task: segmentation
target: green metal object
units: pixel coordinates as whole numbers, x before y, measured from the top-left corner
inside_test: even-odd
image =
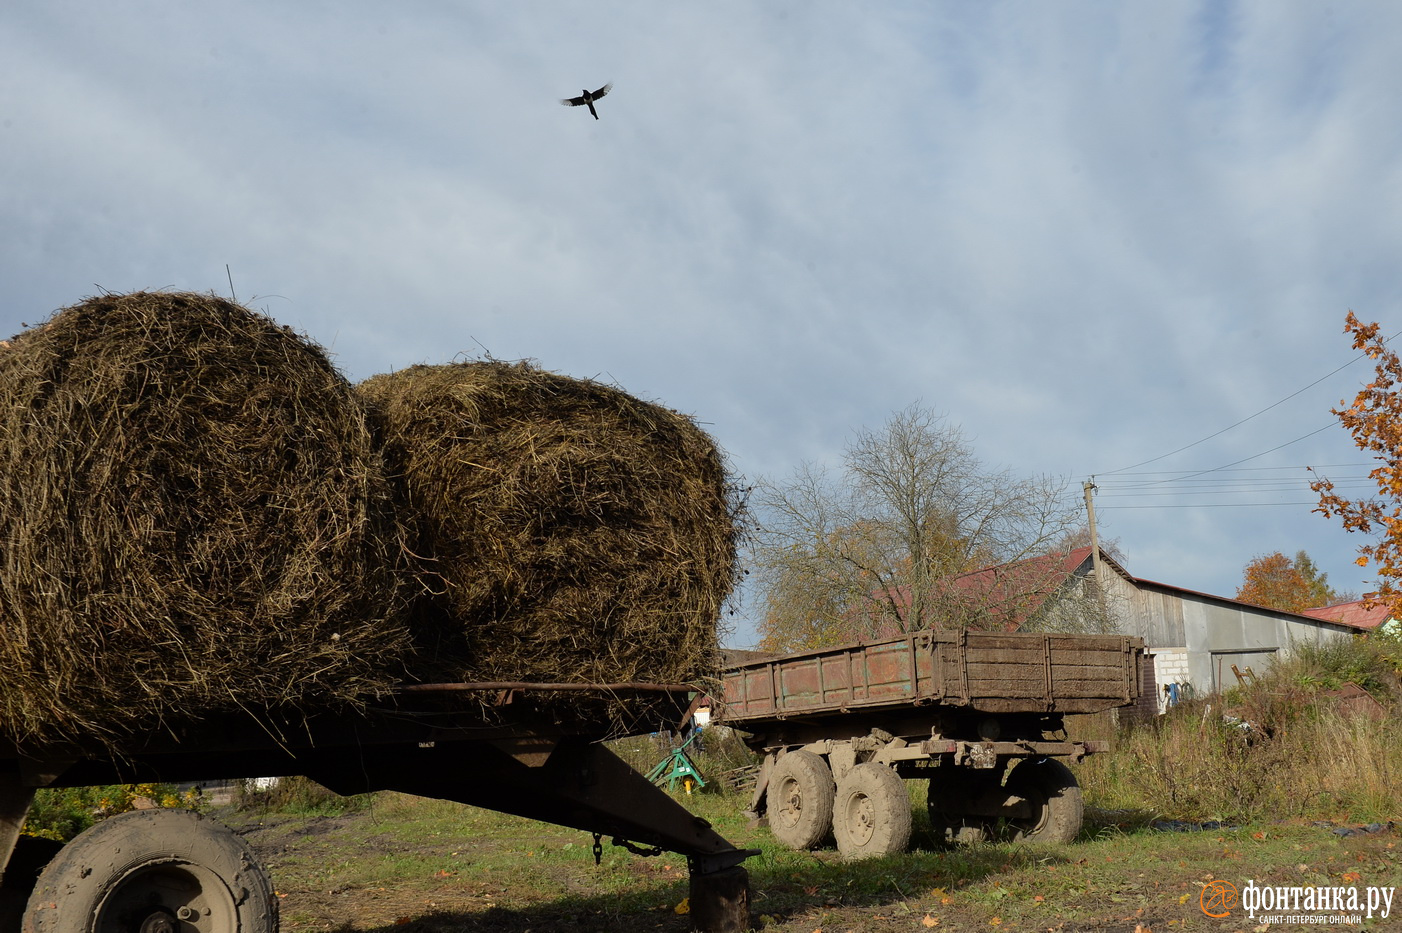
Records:
[[[693,731],[690,737],[680,746],[674,750],[649,771],[646,779],[658,786],[665,784],[668,791],[673,791],[680,780],[684,788],[689,794],[692,786],[704,787],[706,783],[695,763],[690,759],[685,750],[700,732]]]

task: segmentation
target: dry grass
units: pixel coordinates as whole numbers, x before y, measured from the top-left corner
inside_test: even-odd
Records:
[[[1402,710],[1396,679],[1385,661],[1387,645],[1355,640],[1336,645],[1298,650],[1250,687],[1186,703],[1152,722],[1130,724],[1116,735],[1112,752],[1089,759],[1079,772],[1091,801],[1102,807],[1144,809],[1175,819],[1242,821],[1294,818],[1328,818],[1387,821],[1402,815]],[[1330,699],[1327,692],[1345,682],[1369,684],[1380,704],[1357,712]]]
[[[407,641],[395,564],[401,550],[387,481],[358,397],[317,346],[255,312],[213,297],[176,292],[97,297],[61,311],[0,349],[0,660],[6,673],[0,688],[0,731],[24,741],[101,736],[112,742],[200,714],[239,708],[328,707],[382,691],[398,676]]]

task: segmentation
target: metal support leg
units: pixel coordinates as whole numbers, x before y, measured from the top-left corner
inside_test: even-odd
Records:
[[[35,788],[23,784],[18,774],[0,776],[0,878],[8,863],[22,829],[35,794]]]

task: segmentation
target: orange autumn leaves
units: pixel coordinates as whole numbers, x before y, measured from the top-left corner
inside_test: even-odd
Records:
[[[1345,332],[1352,335],[1354,349],[1360,350],[1377,364],[1374,379],[1360,390],[1351,403],[1344,401],[1333,413],[1353,436],[1356,446],[1380,462],[1368,475],[1377,484],[1378,496],[1349,499],[1338,492],[1330,479],[1318,474],[1310,486],[1320,497],[1317,513],[1341,519],[1345,529],[1377,536],[1373,542],[1359,547],[1359,566],[1374,566],[1379,585],[1376,593],[1367,594],[1369,599],[1391,606],[1393,616],[1402,616],[1402,396],[1397,387],[1402,381],[1402,362],[1380,334],[1379,323],[1363,324],[1351,310],[1346,317]]]

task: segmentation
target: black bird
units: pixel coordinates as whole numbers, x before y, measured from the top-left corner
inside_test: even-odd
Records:
[[[609,93],[613,86],[611,82],[592,92],[584,90],[580,96],[567,99],[560,99],[563,105],[572,107],[587,106],[595,119],[600,119],[593,103]]]

